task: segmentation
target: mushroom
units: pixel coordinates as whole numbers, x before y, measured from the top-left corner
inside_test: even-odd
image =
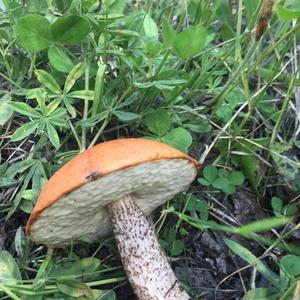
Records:
[[[33,210],[26,226],[26,232],[33,242],[44,244],[53,248],[67,245],[84,235],[92,235],[98,237],[105,237],[113,230],[125,272],[138,298],[143,300],[158,299],[181,300],[190,299],[189,295],[181,289],[178,281],[168,262],[164,253],[161,249],[152,226],[147,217],[155,208],[174,197],[179,191],[183,191],[195,179],[199,166],[197,161],[171,146],[150,140],[139,138],[130,138],[109,141],[97,145],[78,155],[67,163],[48,180],[43,189]]]

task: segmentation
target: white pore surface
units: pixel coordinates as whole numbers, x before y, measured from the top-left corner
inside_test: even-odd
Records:
[[[31,227],[32,238],[36,243],[40,243],[52,246],[60,246],[67,245],[84,235],[91,235],[99,238],[108,235],[112,229],[106,205],[119,200],[129,194],[146,215],[150,214],[155,208],[174,197],[174,195],[183,190],[189,185],[196,175],[196,171],[194,166],[190,161],[183,159],[165,159],[163,160],[145,163],[109,174],[94,181],[89,182],[58,200],[51,206],[45,209]]]

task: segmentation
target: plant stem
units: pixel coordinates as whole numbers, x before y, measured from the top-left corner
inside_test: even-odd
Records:
[[[12,292],[11,291],[11,290],[4,285],[5,284],[0,283],[0,289],[4,292],[14,300],[23,300],[20,298]]]
[[[237,16],[238,16],[237,20],[236,33],[235,50],[235,59],[239,62],[241,59],[241,45],[240,40],[241,36],[241,32],[242,14],[243,0],[239,0],[238,7],[238,12]]]
[[[290,97],[293,91],[296,75],[294,75],[291,80],[289,85],[288,90],[285,97],[281,108],[280,113],[277,119],[274,130],[273,129],[272,135],[270,141],[269,147],[272,148],[273,145],[281,125],[284,117],[287,110]]]
[[[90,67],[88,59],[86,59],[85,79],[85,90],[88,91],[89,89],[89,69]],[[83,127],[82,130],[81,147],[81,152],[85,150],[86,148],[86,135],[87,131],[85,127]],[[85,121],[87,119],[88,115],[89,104],[89,100],[85,99],[84,101],[84,105],[83,120]]]
[[[100,136],[103,132],[105,128],[109,122],[110,118],[110,114],[108,114],[108,115],[104,121],[103,122],[99,130],[88,147],[89,148],[93,147],[97,141]]]
[[[69,119],[68,121],[67,121],[72,132],[79,148],[80,149],[82,149],[82,147],[80,139],[73,125]]]

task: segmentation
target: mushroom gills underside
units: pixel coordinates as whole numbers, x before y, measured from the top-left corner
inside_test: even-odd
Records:
[[[106,206],[128,195],[135,199],[136,203],[146,215],[150,214],[154,209],[166,201],[171,199],[179,192],[183,190],[189,185],[196,175],[197,171],[192,163],[185,159],[165,159],[161,160],[144,163],[128,168],[120,170],[84,184],[79,188],[62,197],[49,207],[43,210],[31,227],[31,237],[34,242],[45,244],[49,246],[64,246],[76,241],[80,237],[84,235],[89,235],[98,238],[106,236],[111,232],[111,224]]]

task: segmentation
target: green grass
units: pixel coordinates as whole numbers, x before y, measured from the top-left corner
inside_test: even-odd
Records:
[[[126,283],[113,238],[97,241],[84,238],[80,245],[54,251],[32,244],[24,234],[24,227],[43,185],[52,174],[77,154],[105,140],[128,137],[146,137],[169,144],[198,159],[203,166],[198,178],[187,193],[179,195],[164,207],[160,215],[156,214],[156,229],[162,245],[174,266],[183,265],[188,269],[192,268],[193,252],[189,240],[198,237],[205,231],[221,235],[223,247],[244,261],[244,265],[236,265],[236,269],[220,278],[221,283],[227,283],[230,278],[241,281],[241,290],[236,293],[246,299],[291,299],[300,276],[300,251],[297,246],[297,234],[299,230],[300,150],[300,86],[299,68],[300,8],[297,0],[276,1],[264,33],[259,39],[255,40],[255,30],[265,14],[265,1],[256,0],[222,1],[122,1],[69,0],[57,1],[12,1],[2,0],[0,6],[0,211],[3,240],[0,255],[0,299],[7,299],[115,299],[114,289]],[[259,205],[265,217],[253,216],[245,224],[225,205],[230,201],[236,204],[245,205],[240,195],[248,196]],[[202,296],[186,282],[185,287],[197,299]],[[260,286],[259,276],[263,276],[268,283],[267,287]],[[249,246],[254,244],[258,251],[252,252]]]

